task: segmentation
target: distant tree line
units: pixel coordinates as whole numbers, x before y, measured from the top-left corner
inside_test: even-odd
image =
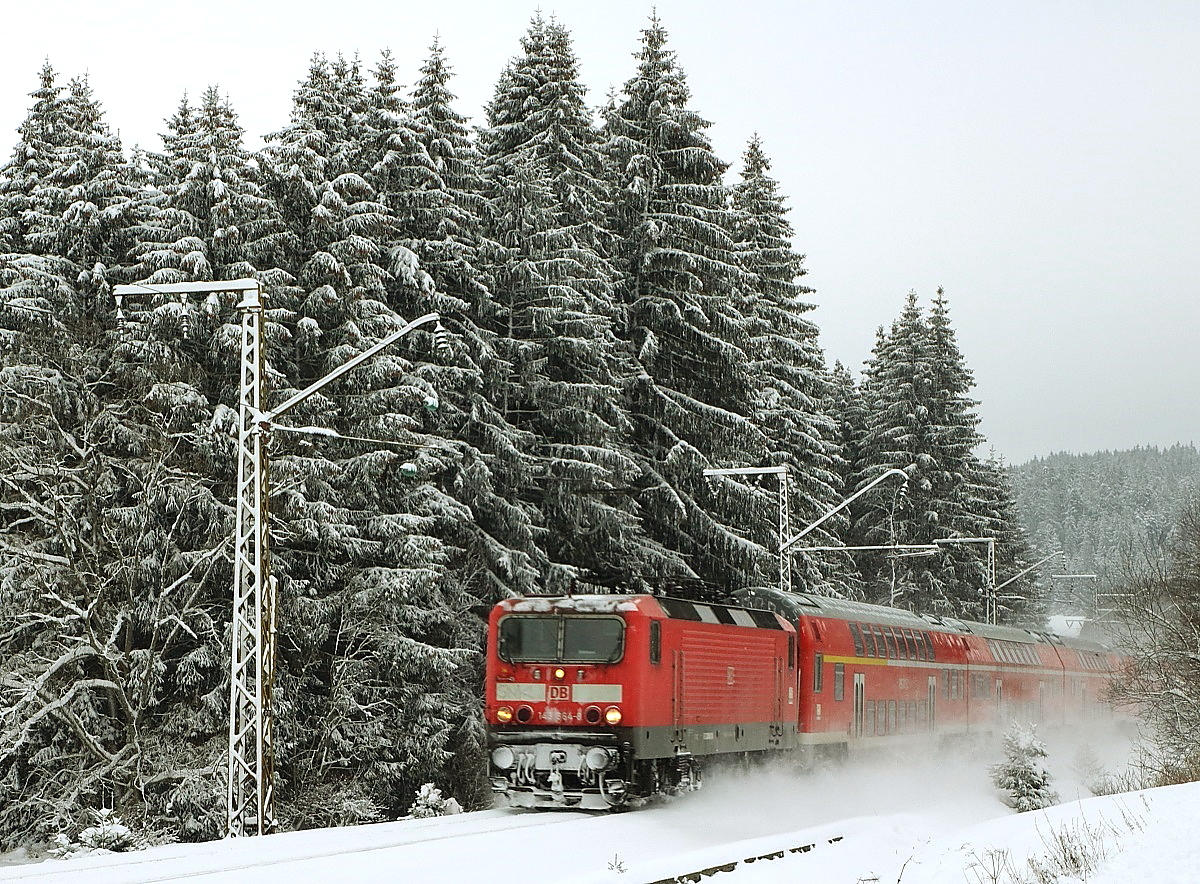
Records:
[[[605,586],[638,589],[664,578],[697,578],[732,587],[777,581],[775,480],[706,479],[705,468],[787,465],[792,479],[791,525],[805,526],[894,467],[911,480],[883,483],[806,537],[807,546],[921,544],[956,538],[996,537],[1001,578],[1027,566],[1007,472],[979,456],[978,408],[941,289],[925,312],[914,293],[878,340],[861,380],[824,360],[787,209],[760,139],[749,140],[735,183],[728,183],[659,19],[648,22],[629,81],[597,110],[589,109],[567,29],[537,15],[474,130],[455,108],[446,53],[436,41],[409,90],[388,52],[367,72],[356,58],[315,56],[295,92],[289,124],[251,154],[231,103],[214,88],[182,99],[166,122],[162,152],[124,151],[84,77],[62,85],[47,62],[0,184],[0,847],[51,835],[102,806],[192,841],[222,834],[240,318],[228,299],[155,296],[116,305],[113,285],[255,278],[264,286],[271,401],[281,401],[420,314],[439,311],[449,335],[418,331],[295,410],[294,425],[327,427],[339,436],[275,432],[271,439],[271,546],[280,592],[276,718],[279,817],[290,827],[353,823],[402,814],[429,781],[471,807],[486,800],[478,694],[483,625],[469,612],[504,596]],[[964,542],[923,557],[797,551],[790,576],[795,588],[980,619],[987,577],[984,547]],[[1014,585],[1001,617],[1036,615],[1039,604]]]
[[[1081,615],[1090,634],[1115,645],[1126,655],[1127,665],[1115,681],[1110,699],[1138,716],[1143,724],[1140,752],[1130,775],[1118,783],[1134,789],[1200,779],[1200,665],[1200,461],[1200,453],[1194,444],[1179,444],[1166,448],[1147,447],[1087,454],[1056,453],[1009,469],[1019,502],[1020,516],[1036,557],[1057,554],[1044,579],[1046,604],[1057,611]]]
[[[1007,468],[1019,507],[1019,519],[1036,559],[1058,554],[1045,571],[1043,596],[1053,608],[1086,616],[1103,615],[1107,596],[1121,592],[1132,574],[1159,568],[1163,559],[1171,554],[1179,521],[1188,506],[1200,498],[1200,453],[1194,444],[1178,444],[1166,448],[1148,447],[1090,453],[1055,453]],[[1092,577],[1049,579],[1053,574],[1096,575]],[[1097,612],[1093,597],[1099,596],[1101,610]]]

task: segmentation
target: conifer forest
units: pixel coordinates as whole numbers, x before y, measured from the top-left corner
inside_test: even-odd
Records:
[[[424,312],[438,312],[445,332],[423,326],[289,414],[270,439],[270,549],[279,598],[274,695],[278,816],[286,828],[349,824],[403,815],[426,782],[473,808],[488,800],[480,712],[481,608],[513,594],[630,589],[696,579],[730,588],[779,582],[777,477],[704,476],[705,469],[787,466],[791,529],[808,525],[892,469],[905,469],[909,482],[883,481],[807,535],[790,563],[793,589],[983,620],[987,554],[981,543],[944,543],[935,555],[897,557],[892,550],[805,551],[805,547],[927,545],[936,540],[994,537],[999,581],[1031,565],[1005,465],[984,457],[971,371],[957,343],[948,293],[880,293],[881,327],[862,373],[826,359],[811,312],[813,296],[766,145],[753,136],[736,162],[715,155],[664,24],[655,18],[621,50],[636,49],[624,87],[589,105],[568,31],[552,18],[534,17],[474,126],[455,103],[452,60],[436,41],[424,60],[315,55],[298,79],[288,124],[251,153],[231,103],[214,87],[168,108],[161,152],[125,149],[85,76],[65,77],[49,63],[30,74],[30,108],[0,176],[0,848],[60,831],[91,808],[116,807],[124,819],[184,841],[223,835],[240,333],[232,298],[153,296],[116,305],[113,286],[256,278],[264,290],[270,402],[285,400]],[[1033,576],[1008,585],[999,620],[1020,623],[1043,611]]]

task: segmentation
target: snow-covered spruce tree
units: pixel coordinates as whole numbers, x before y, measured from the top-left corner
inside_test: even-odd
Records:
[[[1003,584],[1012,576],[1026,570],[1035,558],[1019,514],[1010,476],[1002,461],[992,454],[988,459],[977,463],[978,474],[976,482],[980,489],[981,536],[995,537],[997,584]],[[1036,570],[1007,584],[996,601],[998,622],[1028,625],[1041,624],[1047,614],[1044,592],[1037,579]]]
[[[910,475],[908,484],[882,484],[851,507],[853,545],[877,545],[923,543],[938,535],[939,514],[929,494],[932,486],[923,473],[933,466],[931,417],[929,405],[934,395],[934,382],[929,353],[928,328],[917,302],[916,292],[910,292],[903,312],[886,334],[881,327],[860,388],[866,418],[861,439],[852,492],[860,489],[890,468],[902,468]],[[919,559],[899,559],[892,555],[863,553],[859,557],[869,601],[900,604],[924,612],[962,613],[953,605],[950,592]]]
[[[984,439],[978,431],[977,401],[970,396],[975,380],[958,346],[944,290],[939,286],[928,314],[929,352],[933,375],[933,395],[929,403],[935,459],[924,475],[930,484],[931,495],[940,501],[938,508],[939,523],[950,537],[994,537],[1000,527],[1002,501],[991,499],[1003,491],[983,485],[984,478],[995,478],[986,473],[975,452]],[[947,585],[963,587],[957,593],[961,604],[971,604],[975,591],[981,594],[986,586],[986,547],[980,543],[949,545],[941,556],[940,577]]]
[[[972,448],[983,440],[976,429],[975,402],[966,396],[973,382],[950,329],[943,298],[930,319],[925,318],[912,291],[901,314],[886,335],[881,329],[860,390],[867,415],[855,467],[855,488],[861,488],[890,467],[908,471],[908,486],[878,490],[852,507],[853,536],[857,544],[919,544],[942,540],[987,536],[982,533],[995,527],[978,481],[982,471]],[[939,555],[903,559],[889,554],[859,556],[872,601],[894,602],[921,612],[946,613],[982,620],[986,574],[985,545],[980,543],[947,544]]]
[[[186,95],[168,122],[163,152],[149,157],[155,181],[141,208],[133,252],[135,280],[151,285],[254,277],[273,287],[267,317],[267,340],[274,342],[289,335],[281,324],[289,314],[280,286],[290,278],[286,271],[298,241],[285,225],[281,213],[265,191],[260,169],[243,145],[244,132],[229,101],[211,87],[204,91],[199,107],[191,106]],[[219,432],[226,432],[234,419],[229,411],[217,422],[217,405],[236,410],[241,356],[239,322],[232,300],[214,295],[201,299],[151,296],[130,308],[124,359],[150,379],[183,383],[213,409],[205,424],[223,423]],[[214,475],[227,476],[232,465],[224,462]],[[275,347],[271,362],[279,362],[282,354]],[[222,450],[229,441],[213,442]]]
[[[450,334],[452,355],[429,367],[429,377],[442,403],[437,419],[438,434],[459,452],[457,461],[440,476],[437,487],[451,500],[469,509],[470,518],[446,525],[459,552],[452,570],[472,595],[486,602],[539,587],[547,570],[545,556],[537,544],[537,511],[520,493],[530,484],[532,472],[528,434],[508,422],[494,394],[505,372],[496,348],[497,307],[491,295],[492,280],[484,268],[494,265],[500,246],[488,237],[482,218],[487,209],[481,155],[470,137],[465,120],[453,107],[455,98],[448,85],[453,73],[441,45],[435,40],[412,95],[413,125],[438,174],[425,187],[424,199],[413,200],[406,230],[435,284],[426,306],[439,311]]]
[[[733,237],[737,225],[721,178],[726,166],[714,154],[704,130],[709,124],[688,107],[689,90],[656,16],[644,32],[636,72],[605,112],[606,153],[612,166],[616,254],[624,327],[617,330],[636,356],[636,372],[625,387],[633,426],[629,444],[641,467],[637,499],[649,537],[673,553],[654,563],[658,573],[694,574],[710,580],[741,585],[772,581],[778,564],[767,548],[728,527],[743,523],[756,506],[750,486],[705,480],[702,470],[711,466],[744,466],[760,463],[768,449],[767,440],[751,421],[753,381],[745,348],[749,340],[748,321],[738,308],[735,292],[745,279]]]
[[[788,211],[757,135],[744,152],[740,182],[733,187],[733,207],[737,215],[738,248],[743,267],[752,275],[737,289],[742,309],[749,321],[749,341],[746,347],[753,381],[754,419],[769,440],[768,462],[790,467],[793,524],[800,526],[817,519],[841,500],[837,425],[829,413],[830,382],[818,341],[818,328],[804,315],[814,307],[804,299],[813,291],[802,284],[804,256],[793,250],[794,231],[786,216]],[[810,591],[839,594],[846,582],[843,563],[837,558],[800,555],[793,557],[793,585]],[[830,521],[810,535],[812,546],[833,544],[844,519]],[[769,507],[756,521],[762,527],[773,524]],[[760,536],[759,541],[769,547],[771,539]]]
[[[1036,726],[1032,724],[1023,725],[1014,723],[1005,734],[1003,740],[1004,760],[990,767],[993,784],[1008,793],[1007,803],[1018,812],[1043,809],[1058,804],[1059,796],[1051,787],[1051,776],[1041,763],[1047,756],[1046,745],[1037,735]]]
[[[500,245],[492,271],[498,353],[506,369],[492,398],[501,403],[506,419],[529,433],[535,473],[518,492],[537,507],[544,529],[543,543],[554,566],[546,583],[556,587],[582,571],[592,581],[621,580],[645,570],[647,559],[631,498],[619,492],[640,474],[638,466],[621,448],[627,426],[615,374],[625,365],[612,322],[615,309],[611,267],[597,250],[606,203],[598,136],[586,111],[568,33],[554,21],[547,23],[538,15],[522,40],[523,51],[501,75],[480,140],[488,183],[490,235]]]
[[[474,732],[472,658],[480,632],[466,612],[474,601],[460,575],[461,539],[475,522],[470,509],[443,489],[469,460],[461,445],[443,436],[439,423],[455,415],[452,391],[441,388],[445,368],[434,355],[432,335],[424,329],[412,333],[334,386],[298,406],[293,421],[338,431],[344,439],[277,438],[273,470],[280,537],[275,546],[276,571],[283,577],[280,620],[284,635],[278,693],[284,713],[279,724],[283,813],[292,825],[303,826],[357,821],[402,813],[419,785],[435,778],[475,799],[479,742]],[[400,238],[396,218],[358,169],[369,153],[358,134],[379,135],[382,122],[352,65],[316,62],[297,92],[292,122],[262,154],[269,178],[302,245],[293,271],[297,281],[292,387],[301,389],[401,326],[433,291],[432,281]],[[448,774],[465,753],[473,761]],[[437,416],[423,406],[442,402]]]
[[[185,95],[174,116],[168,120],[168,134],[164,136],[165,152],[152,160],[158,171],[155,193],[138,228],[138,243],[133,251],[138,263],[138,279],[152,284],[239,278],[286,265],[294,246],[278,210],[263,190],[260,172],[243,145],[244,132],[229,101],[212,86],[204,92],[199,107],[191,108]],[[214,305],[204,305],[210,314]],[[283,281],[277,274],[271,281]]]
[[[76,269],[73,281],[81,293],[81,307],[89,318],[110,313],[110,282],[126,277],[127,252],[132,243],[132,223],[141,195],[145,177],[124,156],[119,138],[109,130],[86,78],[73,78],[63,102],[63,121],[68,128],[54,158],[54,169],[38,190],[39,216],[28,223],[25,235],[26,249],[42,254],[54,254],[72,261]]]
[[[855,478],[867,417],[859,386],[850,372],[840,361],[835,361],[828,374],[828,396],[826,407],[836,427],[835,436],[840,456],[835,465],[843,495],[847,495],[855,488]],[[847,597],[861,599],[865,597],[857,553],[829,554],[830,558],[838,555],[837,566],[843,583],[841,588]],[[849,524],[844,524],[838,537],[842,543],[852,544],[854,535]]]
[[[0,373],[0,508],[6,513],[0,551],[0,843],[43,837],[70,826],[91,807],[116,806],[128,820],[173,826],[183,839],[218,835],[221,800],[214,778],[222,757],[226,707],[224,621],[218,600],[227,597],[229,575],[221,556],[229,529],[225,508],[204,481],[186,471],[196,459],[187,452],[190,426],[205,419],[206,404],[166,383],[126,388],[129,375],[102,345],[59,328],[26,337],[29,349],[6,353]]]
[[[395,65],[389,52],[384,51],[372,74],[374,83],[367,90],[364,109],[355,122],[356,146],[355,165],[375,191],[380,202],[387,206],[394,217],[400,243],[413,252],[433,281],[431,289],[423,293],[427,299],[436,299],[439,280],[433,250],[427,247],[426,236],[443,239],[442,224],[477,232],[480,226],[478,219],[455,225],[447,216],[454,214],[450,194],[427,147],[428,133],[416,122],[411,104],[403,96]],[[462,302],[452,299],[438,304],[440,309],[462,310]],[[478,280],[472,278],[469,288],[477,292],[481,290]],[[478,274],[472,268],[468,275],[475,278]]]
[[[117,326],[104,300],[106,265],[132,233],[122,225],[130,194],[119,153],[83,80],[74,82],[55,129],[62,137],[27,195],[46,212],[25,215],[26,231],[48,254],[5,259],[0,275],[6,309],[0,449],[4,526],[0,636],[4,714],[0,758],[4,788],[0,840],[49,834],[92,807],[115,803],[131,821],[155,816],[187,837],[214,836],[220,797],[212,786],[213,736],[222,733],[224,639],[212,619],[213,587],[227,595],[228,576],[216,551],[229,532],[210,489],[210,467],[192,435],[212,417],[206,402],[172,372],[182,364],[168,343],[155,350],[146,339]]]
[[[66,121],[62,87],[56,84],[57,76],[48,60],[39,72],[39,87],[29,95],[35,100],[18,131],[19,138],[13,150],[11,158],[0,171],[0,252],[23,254],[29,250],[25,242],[25,232],[31,222],[38,220],[44,209],[31,195],[56,171],[56,153],[65,144],[70,128]]]
[[[482,158],[470,135],[466,119],[454,109],[455,96],[448,88],[453,72],[439,41],[434,41],[411,96],[412,116],[409,121],[430,164],[433,177],[413,178],[410,190],[399,192],[393,205],[405,235],[411,239],[423,267],[433,280],[436,297],[448,300],[431,302],[431,307],[447,314],[462,313],[466,318],[488,316],[488,281],[481,267],[493,245],[482,230],[485,205]],[[479,333],[471,329],[464,333],[473,340]]]
[[[0,170],[0,252],[7,251],[9,266],[23,266],[34,275],[47,272],[61,276],[66,284],[77,287],[82,295],[68,319],[77,323],[107,312],[110,277],[120,280],[120,268],[131,241],[129,229],[143,177],[124,157],[119,139],[109,131],[85,77],[72,80],[65,95],[54,83],[55,75],[48,62],[40,73],[41,87],[33,93],[35,102],[22,126],[12,160]],[[40,262],[29,255],[46,256],[47,262]]]
[[[942,523],[956,532],[951,537],[989,537],[995,540],[997,583],[1024,569],[1030,560],[1029,550],[1015,510],[1010,483],[1001,465],[981,460],[977,452],[985,440],[978,430],[977,402],[969,394],[975,382],[957,343],[944,290],[939,287],[928,311],[931,351],[937,394],[931,406],[937,431],[940,470],[934,475],[935,491],[944,499]],[[986,547],[980,543],[950,545],[942,562],[942,577],[967,589],[960,593],[961,604],[968,604],[976,587],[981,594],[987,593]],[[1008,584],[996,610],[1000,619],[1016,622],[1036,622],[1042,610],[1036,599],[1036,588],[1029,579]]]
[[[580,248],[603,255],[611,248],[611,234],[606,230],[610,208],[602,140],[586,102],[586,88],[579,78],[579,64],[574,52],[570,32],[552,17],[547,21],[538,13],[521,40],[523,53],[514,58],[503,72],[487,110],[487,124],[480,134],[481,149],[491,162],[516,158],[541,160],[545,167],[562,222]],[[593,270],[610,277],[612,273],[601,260]]]

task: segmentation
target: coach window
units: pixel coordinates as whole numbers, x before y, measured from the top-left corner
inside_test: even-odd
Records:
[[[892,658],[898,658],[898,653],[896,639],[891,627],[884,627],[884,635],[886,642],[888,656]]]
[[[871,628],[875,637],[875,642],[877,650],[877,656],[882,657],[888,656],[885,643],[884,634],[880,626],[873,626]]]
[[[817,652],[814,657],[813,692],[820,693],[823,688],[823,655]]]
[[[866,655],[872,657],[879,656],[876,647],[874,636],[870,626],[866,624],[861,624],[861,631],[863,635]]]
[[[844,698],[844,664],[838,662],[834,667],[834,701],[842,701]]]
[[[864,643],[862,634],[857,623],[850,622],[849,626],[855,650],[856,656],[864,656]]]
[[[922,659],[915,637],[912,631],[908,629],[903,629],[904,637],[909,649],[909,659]]]
[[[887,729],[889,733],[895,733],[897,726],[897,702],[894,700],[888,700],[888,716]]]
[[[650,624],[649,648],[650,662],[657,665],[661,660],[661,621],[653,620]]]

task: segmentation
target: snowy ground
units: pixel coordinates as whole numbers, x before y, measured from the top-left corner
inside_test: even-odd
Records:
[[[987,778],[987,758],[949,759],[920,764],[895,760],[802,779],[781,771],[758,770],[709,782],[703,791],[671,804],[618,815],[492,811],[457,816],[194,845],[176,845],[136,853],[0,867],[0,882],[43,884],[144,884],[185,879],[193,884],[244,884],[269,880],[297,884],[487,881],[646,884],[691,872],[724,868],[703,881],[749,884],[812,882],[819,884],[1005,884],[1018,881],[1011,869],[1033,882],[1027,856],[1049,868],[1065,854],[1095,856],[1097,867],[1059,876],[1060,883],[1116,884],[1200,881],[1200,846],[1193,832],[1200,812],[1200,783],[1105,798],[1069,799],[1088,794],[1072,780],[1069,756],[1051,746],[1050,765],[1065,803],[1046,811],[1017,815],[1002,804]]]

